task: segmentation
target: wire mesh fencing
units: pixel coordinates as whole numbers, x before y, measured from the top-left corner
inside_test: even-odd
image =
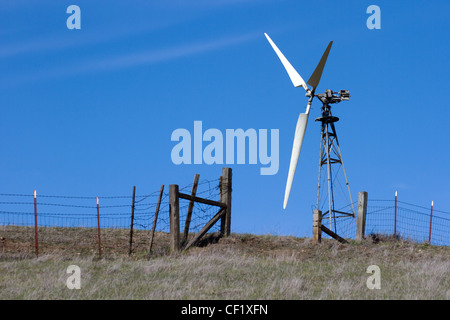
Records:
[[[155,219],[156,209],[160,195],[160,191],[134,197],[134,208],[132,195],[88,197],[50,195],[16,194],[0,194],[0,253],[17,253],[26,254],[63,252],[74,255],[99,254],[103,256],[127,254],[131,252],[138,255],[149,254],[151,230],[155,227],[155,232],[152,244],[152,252],[157,255],[168,252],[169,248],[170,217],[169,212],[169,199],[168,190],[164,190],[161,194],[160,204],[157,219]],[[216,213],[213,207],[199,203],[194,204],[189,232],[196,232]],[[198,195],[218,201],[220,196],[219,179],[213,180],[201,180],[198,184]],[[180,221],[184,222],[188,206],[188,202],[183,201],[180,205]],[[187,185],[180,190],[189,190],[193,185]]]
[[[424,207],[401,201],[368,199],[365,228],[365,234],[392,236],[419,243],[428,242],[433,245],[450,246],[450,212],[446,212],[429,207]],[[323,219],[322,224],[328,227],[331,223],[332,230],[344,238],[351,239],[355,239],[356,235],[356,218],[343,216],[332,220]],[[348,206],[339,210],[344,211],[350,207]],[[358,205],[356,201],[354,205],[356,209]]]
[[[424,207],[401,201],[387,200],[373,200],[369,203],[375,204],[368,209],[366,230],[373,233],[375,232],[390,235],[417,242],[428,242],[435,245],[450,245],[450,213],[443,211],[434,209],[431,207]]]
[[[70,196],[21,194],[0,194],[0,253],[21,253],[26,254],[62,252],[78,255],[92,254],[117,255],[131,253],[139,255],[148,254],[150,250],[151,229],[156,228],[151,248],[155,255],[169,252],[170,213],[168,189],[143,195],[135,195],[133,204],[133,195],[119,196],[82,197]],[[365,229],[365,235],[376,234],[389,235],[416,242],[428,242],[434,245],[450,245],[450,212],[443,211],[394,200],[378,200],[368,199]],[[190,219],[188,241],[217,213],[217,207],[194,201],[192,215]],[[356,219],[349,216],[341,216],[335,219],[324,218],[321,222],[342,237],[348,239],[354,239],[356,235]],[[201,180],[198,184],[196,196],[213,200],[220,201],[220,179],[213,180]],[[189,201],[180,198],[179,212],[181,233],[185,228],[189,205]],[[338,210],[345,212],[358,207],[356,202]],[[179,189],[183,193],[190,194],[192,183]],[[218,232],[221,224],[216,224],[208,232]],[[158,220],[154,219],[159,201]]]

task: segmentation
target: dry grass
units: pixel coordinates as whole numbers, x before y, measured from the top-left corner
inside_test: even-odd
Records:
[[[378,244],[370,240],[343,245],[331,240],[324,240],[321,245],[313,245],[309,239],[278,236],[258,236],[247,234],[234,234],[230,237],[222,239],[217,243],[175,255],[163,254],[164,249],[148,261],[143,254],[136,253],[130,258],[126,253],[126,246],[111,246],[109,254],[104,259],[98,259],[95,250],[79,252],[58,250],[58,246],[37,258],[25,253],[7,251],[1,255],[0,270],[0,299],[280,299],[284,300],[293,299],[450,299],[450,248],[416,244],[396,239],[378,237]],[[69,290],[66,286],[66,268],[73,263],[81,268],[81,290]],[[377,264],[381,270],[381,290],[370,290],[365,285],[370,274],[366,273],[367,266]],[[125,231],[114,230],[111,239],[127,239]],[[160,234],[160,240],[164,239],[164,234]]]

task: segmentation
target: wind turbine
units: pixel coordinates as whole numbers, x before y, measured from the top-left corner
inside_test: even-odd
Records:
[[[320,169],[322,165],[327,165],[328,183],[328,195],[329,209],[324,215],[330,213],[330,225],[332,213],[334,214],[334,198],[332,194],[332,190],[331,163],[338,163],[343,164],[339,146],[335,132],[334,123],[340,119],[332,116],[330,104],[337,103],[343,100],[348,100],[350,96],[348,90],[341,90],[338,94],[330,90],[326,90],[325,94],[315,94],[315,91],[320,81],[333,41],[330,41],[316,68],[309,79],[306,83],[303,79],[290,63],[268,35],[264,34],[285,68],[292,82],[295,87],[303,87],[306,92],[306,96],[308,100],[305,112],[299,114],[296,126],[293,145],[288,174],[283,205],[283,209],[286,208],[290,193],[307,125],[311,106],[314,97],[320,99],[323,105],[322,110],[322,117],[315,120],[322,122],[321,157],[320,156],[318,196],[317,206],[319,207],[320,181]],[[343,169],[351,201],[351,195],[346,175]],[[332,150],[337,154],[337,158],[331,158]],[[350,215],[354,217],[354,209],[352,205],[353,213]]]

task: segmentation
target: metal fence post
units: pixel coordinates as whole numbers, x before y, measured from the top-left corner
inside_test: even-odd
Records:
[[[129,248],[129,253],[127,254],[131,255],[132,253],[133,234],[134,217],[135,203],[135,194],[136,188],[134,185],[133,187],[132,201],[131,212],[131,216],[130,229]]]
[[[397,235],[397,231],[396,233],[397,229],[397,191],[395,191],[395,207],[394,224],[394,237],[398,236]]]
[[[36,190],[34,190],[34,207],[35,225],[35,252],[37,257],[39,255],[38,240],[38,229],[37,212],[37,205]]]
[[[431,204],[431,208],[430,221],[429,236],[429,241],[428,241],[431,245],[431,238],[432,228],[432,224],[433,208],[434,203],[432,200]]]
[[[98,236],[98,244],[99,256],[101,259],[101,242],[100,225],[99,208],[99,199],[100,198],[96,197],[97,211],[97,218]]]

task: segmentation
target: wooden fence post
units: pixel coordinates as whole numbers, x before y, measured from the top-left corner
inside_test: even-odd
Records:
[[[169,186],[169,199],[170,221],[170,251],[173,253],[180,251],[180,234],[179,211],[179,186],[174,184]]]
[[[187,212],[182,242],[183,245],[187,242],[192,214],[194,205],[194,201],[190,200]],[[191,196],[195,198],[197,190],[199,179],[199,174],[195,174],[191,192]]]
[[[365,236],[365,226],[367,209],[368,193],[364,191],[358,193],[358,206],[357,223],[356,240],[359,241],[363,240]]]
[[[150,259],[152,247],[156,226],[157,221],[160,207],[162,197],[164,189],[164,183],[161,187],[157,204],[154,219],[151,234],[150,239],[149,252],[148,256]]]
[[[227,205],[226,212],[224,216],[224,224],[223,236],[229,236],[231,232],[231,215],[232,193],[232,168],[223,168],[222,175],[222,184],[221,201]]]
[[[221,176],[220,175],[219,180],[220,200],[218,200],[222,203],[224,203],[224,194],[225,194],[223,186],[223,177]],[[222,218],[220,220],[220,231],[221,235],[224,235],[225,233],[225,228],[226,230],[225,223],[225,219],[223,215]]]
[[[322,233],[321,227],[322,213],[321,211],[316,209],[316,210],[313,211],[313,243],[316,244],[321,243],[321,231]]]

